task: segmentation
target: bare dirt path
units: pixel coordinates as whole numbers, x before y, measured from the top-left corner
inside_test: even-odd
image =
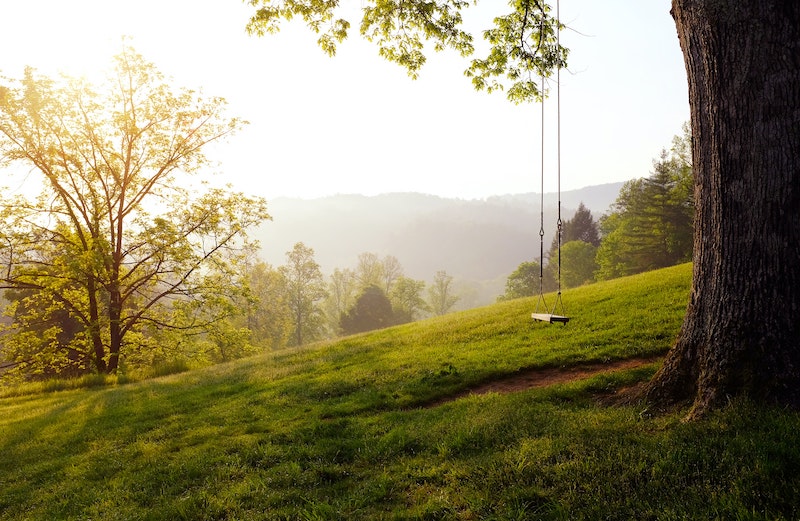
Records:
[[[537,388],[583,379],[603,373],[631,369],[648,365],[663,359],[663,355],[641,358],[632,358],[604,363],[581,364],[569,367],[559,368],[546,368],[532,369],[518,373],[506,378],[485,383],[480,385],[429,403],[425,407],[434,407],[470,395],[477,395],[491,392],[508,393]]]

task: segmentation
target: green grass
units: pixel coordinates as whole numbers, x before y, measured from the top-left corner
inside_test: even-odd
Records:
[[[424,406],[480,383],[536,367],[551,367],[664,353],[675,338],[688,297],[689,265],[564,292],[564,300],[572,320],[566,327],[531,322],[530,315],[536,300],[517,300],[299,350],[288,350],[215,367],[143,381],[82,389],[38,390],[0,400],[0,519],[286,520],[519,519],[797,519],[800,515],[800,417],[794,413],[738,401],[700,423],[681,423],[681,412],[651,417],[645,408],[599,406],[596,396],[650,377],[658,364],[556,386],[507,394],[474,395],[431,407]]]

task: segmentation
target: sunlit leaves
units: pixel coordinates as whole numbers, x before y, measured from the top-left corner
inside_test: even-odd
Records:
[[[160,71],[127,46],[115,59],[108,82],[96,86],[67,76],[55,81],[28,69],[21,80],[4,80],[0,105],[0,155],[42,175],[44,188],[36,200],[0,198],[0,210],[6,229],[0,231],[0,260],[4,262],[3,287],[26,291],[18,296],[26,313],[16,315],[15,332],[25,335],[58,316],[59,309],[68,311],[53,327],[63,330],[66,322],[76,320],[80,327],[56,344],[44,337],[33,345],[56,361],[52,345],[65,346],[76,368],[83,356],[90,356],[97,371],[114,370],[123,346],[152,346],[152,331],[171,329],[192,333],[215,331],[221,345],[241,333],[216,323],[230,312],[230,283],[247,244],[246,229],[268,217],[264,200],[220,189],[196,191],[183,187],[188,177],[206,165],[204,146],[236,131],[244,122],[226,116],[224,99],[206,98],[191,90],[177,89],[166,83]],[[192,309],[191,303],[208,304],[201,313],[181,313],[179,308]],[[12,358],[23,363],[24,354]]]
[[[506,90],[508,99],[515,103],[542,99],[546,93],[541,79],[549,77],[554,69],[565,66],[567,51],[558,45],[557,37],[558,21],[550,15],[548,6],[538,1],[530,0],[517,0],[511,2],[512,12],[494,19],[495,27],[484,32],[484,38],[490,45],[490,51],[484,59],[474,59],[465,74],[470,77],[476,89],[491,92],[498,90]]]
[[[380,55],[404,67],[412,78],[416,78],[421,68],[425,63],[424,45],[426,41],[432,41],[437,51],[447,48],[455,49],[463,56],[473,53],[472,36],[461,29],[462,19],[461,10],[469,6],[468,2],[457,0],[450,0],[443,2],[411,0],[376,0],[364,8],[360,31],[368,40],[377,43]]]
[[[338,0],[248,0],[249,4],[257,8],[247,25],[247,32],[260,36],[278,32],[281,19],[290,20],[296,17],[300,17],[315,34],[319,34],[318,43],[323,50],[332,57],[335,53],[337,44],[344,40],[350,27],[350,23],[342,18],[335,18],[335,12],[339,4]]]
[[[323,312],[317,303],[327,296],[322,272],[319,265],[314,258],[314,250],[301,242],[295,244],[292,250],[286,253],[287,263],[278,269],[286,281],[287,293],[287,302],[292,314],[294,331],[292,337],[293,345],[299,346],[318,337],[322,329]]]
[[[553,70],[566,65],[567,50],[559,45],[557,34],[560,25],[546,4],[539,0],[510,0],[510,13],[495,18],[493,27],[483,31],[483,37],[489,45],[486,57],[473,59],[465,72],[477,90],[505,91],[508,99],[515,103],[540,100],[547,92],[542,80],[551,76]],[[370,0],[363,3],[359,32],[368,40],[376,44],[380,55],[406,69],[410,77],[417,78],[427,59],[428,43],[436,52],[451,48],[466,58],[475,52],[474,36],[463,29],[463,12],[473,3],[465,0]],[[328,55],[335,55],[337,44],[347,37],[350,22],[338,16],[338,0],[249,0],[250,5],[257,8],[247,26],[249,33],[261,36],[279,31],[280,21],[299,17],[317,34],[322,33],[317,42]]]

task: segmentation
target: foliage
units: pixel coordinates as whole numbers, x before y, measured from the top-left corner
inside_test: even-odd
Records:
[[[599,246],[601,241],[597,223],[594,219],[590,210],[581,202],[578,207],[572,218],[563,222],[562,227],[562,234],[561,241],[562,245],[572,241],[582,241],[597,247]],[[552,258],[552,252],[557,246],[557,238],[555,238],[551,247],[551,253],[549,257]]]
[[[5,226],[0,233],[0,258],[4,264],[2,287],[18,291],[11,312],[17,321],[4,329],[4,355],[23,374],[75,371],[115,372],[127,352],[149,345],[145,331],[170,329],[179,343],[225,319],[231,308],[216,306],[220,314],[198,313],[197,302],[209,302],[226,293],[224,284],[238,272],[242,249],[247,247],[246,229],[268,217],[263,200],[217,188],[200,192],[183,189],[190,176],[205,167],[204,146],[234,132],[243,122],[224,116],[225,101],[219,98],[206,99],[189,90],[172,91],[156,68],[127,46],[116,58],[113,73],[105,85],[89,85],[85,80],[66,77],[54,81],[27,68],[21,80],[4,79],[0,91],[0,158],[30,169],[42,179],[42,191],[37,199],[0,197],[0,213]]]
[[[573,240],[562,245],[562,257],[561,276],[564,287],[575,287],[590,283],[594,281],[594,274],[597,268],[596,257],[597,247],[587,242],[580,240]]]
[[[359,254],[355,271],[355,275],[360,291],[371,286],[382,287],[383,271],[380,259],[377,254],[370,252],[364,252]]]
[[[559,237],[555,237],[548,253],[548,263],[546,267],[552,285],[545,286],[546,290],[556,288],[560,270],[561,282],[567,287],[573,287],[594,281],[594,273],[597,268],[595,260],[596,251],[601,242],[597,225],[589,209],[581,202],[572,218],[562,222],[560,242],[562,249],[559,253]]]
[[[601,219],[603,241],[598,251],[597,260],[599,267],[597,278],[604,279],[637,273],[672,265],[689,260],[692,254],[693,232],[692,226],[694,209],[693,198],[691,160],[688,152],[691,140],[688,128],[684,127],[684,136],[674,138],[672,152],[663,151],[659,160],[654,163],[654,171],[650,177],[629,181],[623,187],[611,213]]]
[[[381,288],[374,286],[370,286],[362,290],[354,305],[341,319],[341,330],[346,335],[379,329],[387,327],[394,323],[392,304]]]
[[[316,339],[321,335],[323,323],[323,312],[318,302],[326,297],[324,280],[319,265],[314,259],[314,250],[300,242],[295,244],[292,250],[286,253],[287,259],[287,264],[278,268],[286,281],[288,306],[291,313],[293,331],[291,339],[292,345],[299,346]]]
[[[465,74],[472,79],[473,86],[478,90],[486,89],[489,93],[498,90],[507,90],[507,98],[516,103],[543,99],[546,93],[545,79],[551,75],[551,71],[566,65],[567,50],[558,45],[556,30],[560,29],[558,21],[551,17],[549,5],[537,0],[522,0],[510,3],[513,9],[511,13],[494,18],[495,28],[484,31],[483,36],[490,45],[489,54],[483,59],[474,59]]]
[[[429,309],[428,305],[423,298],[423,292],[425,288],[425,282],[411,279],[406,277],[401,277],[396,283],[392,289],[390,296],[393,313],[393,320],[395,324],[400,324],[412,322],[422,317]]]
[[[449,312],[458,301],[460,297],[454,294],[453,287],[453,277],[449,275],[443,270],[435,272],[433,283],[428,288],[428,304],[429,308],[434,315],[443,315]]]
[[[386,255],[381,262],[382,286],[384,293],[388,295],[391,294],[394,289],[396,283],[404,277],[402,265],[396,257],[391,255]]]
[[[354,270],[337,268],[329,279],[328,286],[329,290],[325,308],[332,338],[343,332],[347,334],[365,329],[352,329],[352,317],[345,316],[355,312],[357,295],[363,295],[370,288],[379,288],[384,296],[389,298],[392,310],[390,323],[380,322],[380,326],[372,325],[368,329],[394,324],[407,323],[421,318],[430,309],[422,296],[425,286],[424,282],[411,279],[403,276],[403,267],[397,258],[389,254],[382,258],[370,251],[359,254],[357,264]],[[342,330],[343,324],[348,324],[346,331]]]
[[[346,268],[345,269],[335,268],[329,279],[327,289],[327,295],[323,305],[325,310],[326,320],[329,329],[328,334],[332,337],[339,336],[341,327],[340,326],[342,318],[352,306],[356,297],[357,285],[356,275],[354,271]]]
[[[388,295],[391,291],[394,283],[403,276],[403,269],[398,259],[394,256],[388,255],[381,259],[377,254],[370,252],[359,253],[357,266],[355,270],[355,276],[360,291],[372,286],[380,287],[384,293]]]
[[[485,58],[474,58],[465,72],[477,90],[507,90],[508,99],[518,103],[543,98],[545,90],[543,82],[555,68],[565,66],[567,51],[558,44],[556,29],[558,24],[545,3],[534,0],[520,0],[510,3],[511,13],[494,17],[494,26],[482,32],[489,47]],[[464,0],[446,0],[442,2],[429,2],[417,0],[371,0],[362,5],[359,31],[366,39],[377,44],[381,56],[404,67],[412,78],[416,78],[426,61],[425,42],[432,41],[434,50],[454,49],[466,58],[474,53],[473,36],[463,29],[462,13],[471,3]],[[301,18],[314,33],[319,34],[318,43],[326,54],[335,55],[337,44],[345,39],[352,24],[340,13],[338,1],[318,0],[247,0],[255,9],[247,25],[248,33],[259,35],[277,32],[283,19]]]
[[[793,412],[737,400],[702,422],[681,423],[679,411],[658,416],[640,406],[603,406],[596,400],[649,377],[657,364],[621,373],[608,373],[577,382],[507,394],[469,395],[437,406],[435,401],[531,367],[570,367],[581,361],[615,359],[664,352],[678,329],[688,297],[691,266],[683,266],[567,291],[565,296],[579,312],[566,328],[531,324],[527,315],[533,299],[522,299],[296,350],[275,351],[258,357],[144,382],[78,391],[46,392],[0,400],[0,434],[4,456],[0,461],[0,519],[358,519],[362,520],[409,519],[797,519],[799,511],[800,416]]]
[[[251,340],[254,344],[275,349],[285,346],[290,336],[292,329],[292,314],[288,299],[288,284],[284,274],[281,270],[275,269],[263,262],[258,262],[248,269],[247,280],[253,301],[246,303],[246,326],[250,332]]]
[[[573,217],[563,222],[561,228],[561,259],[559,259],[559,238],[555,237],[549,251],[546,255],[547,263],[543,270],[538,261],[524,261],[508,276],[504,294],[498,297],[498,301],[537,295],[541,292],[556,291],[559,272],[559,260],[561,264],[560,269],[565,286],[572,287],[593,281],[594,265],[594,251],[600,242],[597,225],[587,207],[581,202]],[[584,242],[588,247],[577,244],[566,246],[573,242]]]
[[[498,297],[498,301],[534,296],[539,294],[540,290],[548,292],[554,290],[556,286],[555,280],[551,270],[542,270],[540,264],[535,261],[527,261],[520,264],[507,278],[505,291],[503,295]]]

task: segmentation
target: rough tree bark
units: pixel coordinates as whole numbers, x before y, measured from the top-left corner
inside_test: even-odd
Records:
[[[690,302],[678,339],[645,392],[650,402],[661,404],[689,401],[694,403],[687,417],[696,419],[734,396],[746,395],[762,402],[800,406],[800,3],[795,0],[672,0],[672,11],[687,69],[692,126],[696,204],[693,279]]]

